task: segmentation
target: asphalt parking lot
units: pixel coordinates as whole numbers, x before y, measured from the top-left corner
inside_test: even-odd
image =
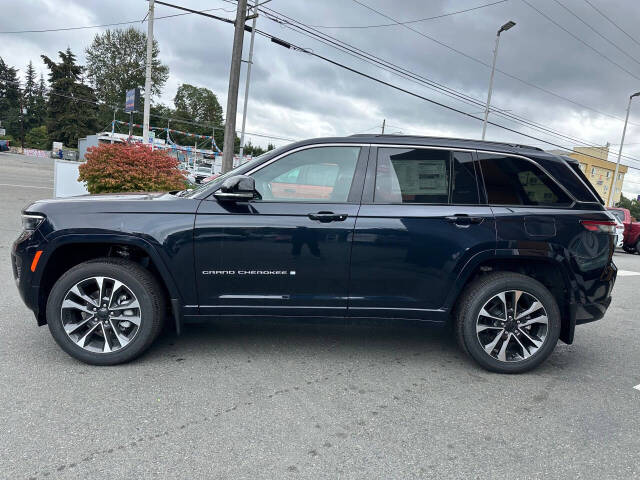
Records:
[[[52,161],[0,153],[0,478],[231,478],[236,479],[325,478],[519,478],[638,478],[640,474],[640,391],[632,388],[640,383],[640,315],[637,302],[640,289],[640,256],[616,252],[615,261],[624,274],[618,277],[612,305],[603,321],[578,327],[574,345],[559,344],[549,361],[533,372],[516,376],[491,374],[474,365],[458,349],[446,333],[419,325],[368,325],[224,324],[189,326],[180,338],[168,332],[139,361],[118,367],[92,367],[73,360],[56,346],[46,327],[38,328],[30,311],[21,302],[12,277],[9,257],[11,244],[20,231],[20,209],[31,200],[52,196]]]

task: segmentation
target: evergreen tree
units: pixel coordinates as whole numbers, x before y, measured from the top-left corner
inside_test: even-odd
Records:
[[[23,105],[26,110],[26,114],[24,116],[24,130],[28,131],[35,127],[42,125],[35,116],[36,112],[37,89],[36,76],[35,70],[31,61],[29,61],[26,72],[25,86],[23,92]]]
[[[40,126],[44,125],[46,121],[47,107],[47,99],[46,88],[44,78],[41,73],[40,78],[36,92],[35,102],[33,118],[36,120],[36,124]]]
[[[92,88],[82,82],[83,67],[76,64],[75,56],[68,47],[66,52],[58,51],[61,62],[57,63],[43,54],[42,58],[50,71],[49,76],[50,92],[47,104],[47,129],[51,141],[61,141],[67,146],[76,147],[79,138],[96,132],[98,127],[96,98]]]
[[[0,56],[0,120],[2,123],[2,128],[6,128],[6,133],[16,138],[20,138],[20,101],[21,93],[17,73],[17,69],[8,66]]]

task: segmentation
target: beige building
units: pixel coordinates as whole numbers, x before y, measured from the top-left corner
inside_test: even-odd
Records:
[[[585,175],[608,205],[611,197],[613,194],[614,204],[620,200],[624,176],[628,170],[627,166],[620,165],[617,178],[613,179],[617,163],[607,160],[609,151],[609,145],[601,147],[575,147],[569,156],[579,161],[581,169]]]

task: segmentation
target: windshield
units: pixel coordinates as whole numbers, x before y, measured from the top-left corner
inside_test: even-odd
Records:
[[[242,171],[248,171],[261,162],[268,156],[275,155],[286,147],[280,147],[278,148],[264,153],[240,165],[226,173],[221,175],[210,182],[200,184],[182,194],[182,196],[189,198],[194,196],[215,184],[218,184],[228,178],[238,174]]]

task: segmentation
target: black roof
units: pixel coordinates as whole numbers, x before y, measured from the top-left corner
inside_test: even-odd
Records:
[[[439,137],[415,136],[406,135],[370,134],[357,134],[344,137],[331,137],[317,138],[296,142],[299,145],[304,145],[316,143],[366,143],[389,144],[411,144],[423,146],[431,146],[488,150],[507,153],[524,153],[527,151],[539,154],[544,152],[541,148],[526,145],[502,142],[495,142],[470,139]]]

